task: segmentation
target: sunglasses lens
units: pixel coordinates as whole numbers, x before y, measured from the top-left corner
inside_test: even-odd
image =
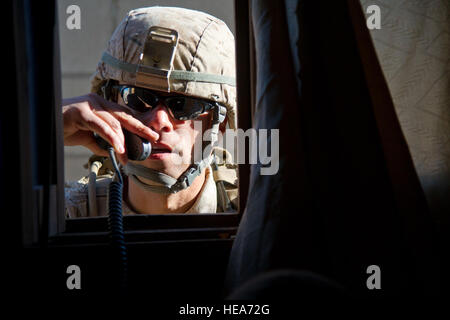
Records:
[[[171,111],[174,118],[180,120],[189,120],[194,119],[204,112],[204,102],[194,99],[183,97],[171,97],[164,100],[167,106]]]
[[[140,112],[145,112],[151,110],[152,106],[156,105],[158,99],[154,94],[147,92],[138,88],[128,87],[124,87],[121,91],[122,98],[127,106],[128,106],[134,110]]]
[[[135,94],[129,96],[129,101],[127,104],[129,107],[136,111],[141,112],[145,112],[149,110],[150,108],[146,106],[146,104]]]
[[[159,100],[157,95],[147,90],[142,89],[138,89],[137,92],[140,98],[151,107],[156,107],[156,104],[157,106]]]
[[[150,110],[158,104],[161,99],[169,110],[173,118],[180,120],[191,120],[196,118],[206,110],[209,104],[207,102],[197,99],[185,97],[163,97],[159,98],[157,94],[147,89],[132,87],[122,87],[120,92],[123,100],[127,106],[138,112],[145,112]]]

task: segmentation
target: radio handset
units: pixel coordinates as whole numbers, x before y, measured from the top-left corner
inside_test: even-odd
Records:
[[[127,156],[129,160],[142,161],[148,158],[150,155],[152,147],[150,142],[145,139],[134,134],[125,129],[123,129],[125,140],[125,145]],[[94,133],[94,136],[98,145],[103,149],[107,151],[109,146],[110,147],[109,143],[108,143],[96,133]]]

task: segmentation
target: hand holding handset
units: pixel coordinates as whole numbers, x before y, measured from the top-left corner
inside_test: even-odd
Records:
[[[125,140],[125,145],[127,156],[129,160],[142,161],[146,159],[150,156],[151,150],[152,148],[150,142],[145,139],[134,134],[125,129],[123,129]],[[102,149],[107,150],[110,145],[102,138],[96,133],[93,133],[97,143]]]
[[[143,138],[132,133],[125,129],[122,128],[125,140],[125,145],[127,156],[129,160],[142,161],[148,158],[150,155],[152,147],[149,141]],[[108,142],[107,142],[96,133],[94,131],[94,136],[98,145],[103,149],[106,150],[111,147]],[[108,80],[106,84],[102,87],[103,95],[104,100],[110,100],[111,93],[110,80]]]

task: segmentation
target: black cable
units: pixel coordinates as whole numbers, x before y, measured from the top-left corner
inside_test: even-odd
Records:
[[[115,177],[120,180],[119,181],[122,185],[123,183],[123,181],[121,173],[117,163],[117,161],[115,157],[114,149],[113,148],[109,146],[107,149],[113,165],[115,173]]]
[[[108,203],[108,224],[110,236],[110,242],[114,255],[117,259],[118,262],[116,270],[119,278],[119,288],[122,292],[126,291],[128,279],[127,273],[128,269],[127,252],[125,241],[123,226],[122,207],[122,201],[123,181],[121,173],[118,167],[117,161],[115,157],[114,150],[112,147],[108,147],[108,151],[115,171],[115,180],[111,182],[109,186]]]

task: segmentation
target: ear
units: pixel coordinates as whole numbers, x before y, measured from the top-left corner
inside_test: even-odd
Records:
[[[219,129],[223,135],[225,133],[227,121],[228,120],[226,116],[224,120],[221,124],[220,122]]]

